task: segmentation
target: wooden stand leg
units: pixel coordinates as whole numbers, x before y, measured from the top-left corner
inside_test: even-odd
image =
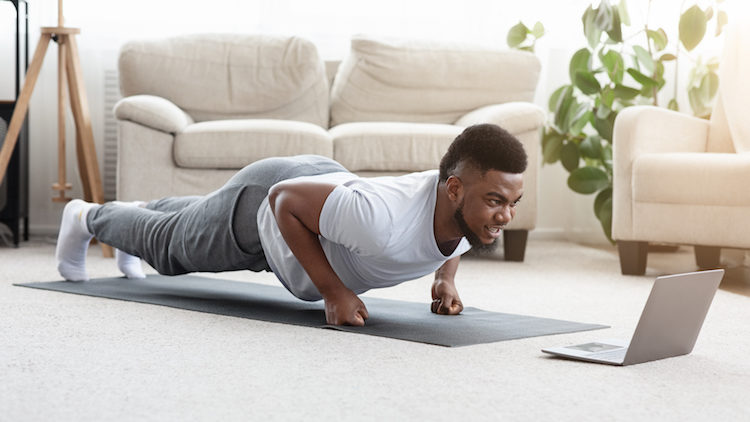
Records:
[[[36,49],[31,63],[27,71],[23,87],[18,98],[8,129],[4,142],[0,151],[0,183],[2,183],[16,143],[17,139],[26,116],[31,96],[41,68],[51,37],[49,34],[42,34]]]
[[[504,230],[503,235],[504,259],[507,261],[522,262],[524,261],[526,245],[528,236],[528,230]]]
[[[646,271],[648,243],[639,241],[626,241],[618,240],[617,243],[620,261],[621,271],[623,275],[644,275]]]
[[[74,37],[70,35],[63,35],[65,39],[64,45],[67,50],[67,69],[70,92],[71,106],[76,126],[76,140],[79,168],[84,189],[86,200],[98,203],[104,203],[103,190],[97,158],[87,99],[76,42]],[[103,253],[105,257],[113,257],[114,253],[110,246],[102,244]]]
[[[719,268],[720,264],[721,248],[719,247],[714,247],[694,245],[694,250],[697,266],[701,269],[712,269]]]

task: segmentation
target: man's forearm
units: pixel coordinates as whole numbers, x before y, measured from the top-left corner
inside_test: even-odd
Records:
[[[460,260],[460,255],[445,262],[435,273],[435,280],[440,280],[451,283],[453,284]]]

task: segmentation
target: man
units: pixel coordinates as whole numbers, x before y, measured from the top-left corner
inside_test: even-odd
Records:
[[[357,295],[370,289],[391,286],[435,272],[431,311],[454,316],[464,309],[453,281],[461,255],[472,247],[481,250],[493,248],[503,229],[512,219],[523,192],[523,174],[528,160],[520,142],[497,125],[484,124],[468,127],[452,142],[438,169],[396,177],[359,178],[329,158],[314,156],[263,159],[242,169],[220,189],[206,196],[166,198],[141,204],[113,202],[101,205],[75,200],[65,206],[56,251],[59,272],[66,280],[88,280],[84,261],[91,236],[116,248],[118,267],[130,278],[143,276],[137,256],[145,260],[161,274],[174,275],[200,271],[225,271],[243,269],[272,271],[293,295],[303,300],[324,300],[326,319],[329,324],[363,325],[369,313]]]

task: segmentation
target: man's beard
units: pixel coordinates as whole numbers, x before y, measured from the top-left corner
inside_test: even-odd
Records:
[[[470,229],[464,218],[462,210],[464,205],[462,203],[454,213],[454,218],[458,225],[463,235],[470,244],[473,250],[480,253],[489,253],[495,250],[499,246],[496,238],[491,244],[485,244],[480,240],[479,236]]]

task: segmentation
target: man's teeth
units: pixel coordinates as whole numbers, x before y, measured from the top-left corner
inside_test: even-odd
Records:
[[[491,233],[496,233],[500,231],[502,229],[499,227],[488,227],[488,231],[493,232]]]

